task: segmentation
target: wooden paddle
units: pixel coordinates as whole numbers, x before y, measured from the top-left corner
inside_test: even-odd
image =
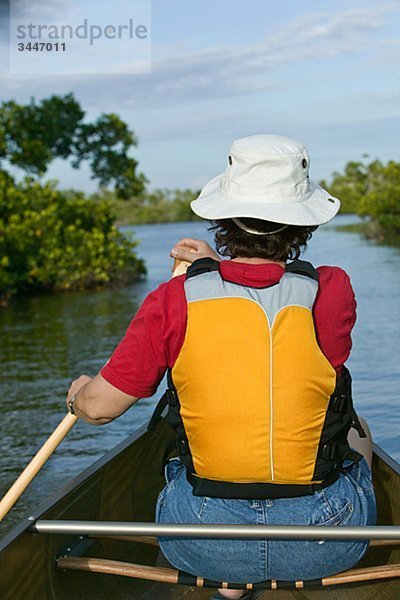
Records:
[[[0,521],[4,518],[14,505],[24,491],[48,459],[64,438],[78,419],[75,415],[68,413],[63,419],[42,447],[34,457],[0,502]]]

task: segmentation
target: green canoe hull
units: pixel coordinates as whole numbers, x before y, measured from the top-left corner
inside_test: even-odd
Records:
[[[199,600],[210,597],[210,590],[164,584],[112,575],[106,575],[76,571],[61,571],[56,568],[55,559],[64,547],[78,544],[79,538],[61,535],[34,534],[28,531],[33,519],[124,521],[153,522],[156,498],[164,484],[161,467],[164,449],[172,437],[169,428],[162,421],[156,432],[138,431],[84,472],[17,526],[0,543],[0,599],[5,600],[100,600],[151,599],[177,599],[188,595]],[[335,600],[363,600],[371,599],[390,600],[400,598],[400,578],[319,589],[265,591],[265,598],[272,594],[280,599],[325,598]],[[400,525],[400,466],[381,450],[375,446],[373,469],[374,482],[378,505],[378,523],[382,525]],[[104,539],[98,539],[86,551],[84,555],[150,565],[157,564],[158,547],[141,543]],[[400,546],[373,547],[356,567],[400,563]]]

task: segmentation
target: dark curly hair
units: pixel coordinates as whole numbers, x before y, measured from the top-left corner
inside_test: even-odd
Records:
[[[266,258],[276,261],[285,261],[289,259],[297,259],[305,248],[318,226],[305,226],[289,225],[279,233],[262,236],[248,233],[240,228],[230,219],[213,220],[209,230],[215,232],[215,243],[217,251],[220,255],[232,258],[241,257],[251,257]],[[282,224],[251,218],[240,218],[241,222],[246,226],[261,232],[270,232],[281,228]]]

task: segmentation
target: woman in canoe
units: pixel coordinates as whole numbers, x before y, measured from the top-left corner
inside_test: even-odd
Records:
[[[341,203],[309,179],[309,155],[304,145],[292,139],[271,135],[257,135],[237,140],[231,147],[226,172],[210,181],[191,205],[196,214],[212,222],[218,255],[203,241],[184,239],[172,249],[172,256],[193,263],[185,274],[161,285],[147,297],[109,361],[92,380],[83,375],[71,385],[67,400],[68,408],[90,423],[103,424],[119,416],[140,398],[152,396],[167,371],[169,388],[163,399],[169,404],[169,421],[177,433],[177,457],[166,464],[166,485],[158,498],[156,518],[158,522],[287,525],[374,525],[376,509],[370,469],[372,450],[370,434],[364,420],[361,425],[352,405],[350,375],[344,364],[350,352],[356,305],[348,274],[338,267],[315,267],[297,259],[318,226],[333,219]],[[368,549],[365,541],[217,540],[170,538],[160,540],[160,546],[168,561],[181,570],[213,580],[243,583],[273,579],[293,581],[319,578],[351,568]],[[214,597],[256,598],[256,591],[220,590]]]

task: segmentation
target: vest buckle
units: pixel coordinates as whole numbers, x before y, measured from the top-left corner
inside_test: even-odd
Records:
[[[326,444],[322,447],[321,456],[324,460],[331,461],[336,459],[338,452],[338,444],[334,443],[335,444]]]
[[[185,440],[178,438],[176,441],[176,443],[179,455],[185,456],[189,454],[186,442],[185,441]]]
[[[333,400],[332,404],[331,409],[332,410],[337,413],[341,413],[345,411],[344,410],[347,404],[347,396],[342,394],[334,397]]]
[[[178,404],[178,397],[176,391],[172,389],[168,389],[167,394],[168,392],[168,404],[172,407],[176,407]]]

